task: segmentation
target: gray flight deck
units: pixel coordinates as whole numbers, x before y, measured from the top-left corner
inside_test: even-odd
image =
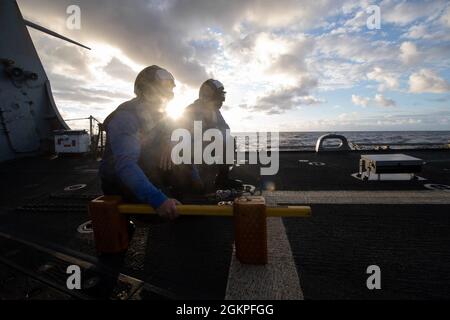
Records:
[[[362,181],[350,176],[357,171],[361,152],[336,153],[284,152],[280,154],[280,170],[277,176],[260,178],[258,166],[246,165],[233,168],[232,175],[250,184],[272,186],[271,191],[265,191],[266,198],[272,203],[295,205],[311,204],[314,215],[310,218],[284,218],[282,225],[290,247],[299,282],[293,286],[301,289],[304,299],[401,299],[444,298],[450,295],[450,207],[449,202],[450,192],[441,190],[434,192],[427,189],[424,184],[450,185],[450,150],[413,150],[401,152],[424,160],[423,181]],[[92,234],[82,234],[77,231],[78,226],[89,220],[86,206],[89,200],[101,194],[97,174],[98,162],[88,158],[30,158],[1,164],[0,232],[61,251],[96,259]],[[222,299],[231,294],[228,290],[240,291],[229,284],[229,274],[240,270],[232,265],[233,239],[232,219],[226,218],[200,217],[184,217],[171,224],[153,217],[137,220],[138,227],[129,251],[123,261],[99,260],[103,264],[128,276],[170,293],[171,297],[194,299]],[[366,287],[366,268],[373,264],[380,266],[382,273],[382,291],[369,291]],[[11,293],[6,280],[2,277],[0,292],[2,298],[15,297],[21,293]],[[65,187],[85,183],[85,189],[64,192]]]

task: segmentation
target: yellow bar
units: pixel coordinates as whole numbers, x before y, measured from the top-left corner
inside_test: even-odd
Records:
[[[203,205],[177,205],[177,210],[180,215],[205,216],[233,216],[233,206],[225,206]],[[141,204],[124,204],[119,206],[119,212],[125,214],[156,214],[155,210],[151,207],[147,205]]]
[[[181,205],[177,206],[177,210],[180,215],[203,216],[233,216],[233,207],[231,206],[198,205]],[[267,207],[266,213],[268,217],[307,217],[311,216],[311,208],[306,206],[302,207]],[[120,213],[125,214],[141,215],[148,214],[156,214],[155,210],[150,206],[142,204],[123,204],[118,207]]]
[[[268,217],[310,217],[311,215],[311,208],[307,206],[291,206],[287,207],[267,207],[266,212]]]

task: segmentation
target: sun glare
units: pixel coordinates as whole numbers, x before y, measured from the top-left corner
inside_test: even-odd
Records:
[[[174,91],[175,95],[174,99],[168,104],[166,108],[166,112],[171,118],[175,120],[179,118],[183,115],[184,110],[186,107],[194,102],[196,98],[196,94],[195,90],[189,90],[185,88],[181,88],[178,83]]]
[[[188,104],[184,104],[179,101],[176,101],[180,99],[173,99],[168,105],[166,109],[166,113],[170,116],[169,117],[175,120],[181,117],[183,113],[184,109]]]
[[[185,108],[193,102],[194,101],[185,96],[175,96],[175,97],[172,101],[171,100],[167,106],[166,111],[169,116],[170,117],[175,120],[179,119],[183,114]]]

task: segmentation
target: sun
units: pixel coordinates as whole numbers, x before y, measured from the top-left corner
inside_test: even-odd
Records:
[[[174,99],[167,105],[166,110],[166,112],[169,117],[175,120],[179,119],[183,114],[184,110],[184,108],[189,104],[181,103],[175,99]]]
[[[186,107],[194,102],[196,98],[196,94],[195,90],[189,89],[185,87],[181,88],[177,85],[174,91],[175,97],[168,104],[166,108],[166,112],[168,116],[175,120],[179,119],[183,114]]]

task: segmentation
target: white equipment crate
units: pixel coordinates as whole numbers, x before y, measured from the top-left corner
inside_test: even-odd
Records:
[[[86,130],[63,130],[59,131],[55,131],[55,153],[66,153],[79,154],[86,153],[90,151],[90,136]]]

